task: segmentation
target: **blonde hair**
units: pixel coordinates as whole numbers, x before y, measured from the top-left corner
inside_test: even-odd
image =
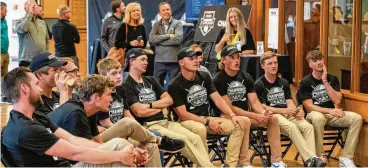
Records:
[[[266,51],[268,52],[263,53],[261,57],[260,58],[260,62],[263,66],[265,60],[275,57],[277,57],[277,55],[271,51]]]
[[[68,6],[64,5],[60,5],[57,9],[57,15],[60,16],[64,13],[64,11],[68,9]]]
[[[243,45],[247,44],[246,43],[246,35],[245,28],[249,29],[248,28],[247,25],[244,20],[244,17],[242,13],[238,8],[234,7],[231,8],[230,7],[227,13],[226,20],[226,25],[225,32],[228,34],[235,34],[235,31],[233,26],[230,21],[230,12],[235,12],[237,16],[237,32],[239,33],[240,41],[242,41]]]
[[[68,57],[62,57],[58,59],[61,61],[62,61],[66,62],[68,61],[74,63],[76,62],[72,59]]]
[[[196,51],[201,51],[202,53],[202,49],[200,45],[196,44],[193,44],[189,47],[192,49]]]
[[[116,69],[120,69],[121,67],[120,63],[115,59],[110,57],[107,57],[103,59],[98,62],[97,65],[98,73],[102,75],[107,75],[107,73],[111,70]]]
[[[126,6],[125,11],[125,15],[123,21],[123,23],[129,24],[131,19],[131,12],[132,12],[134,7],[139,7],[140,11],[140,17],[138,21],[135,23],[138,25],[142,25],[144,22],[144,18],[142,16],[142,12],[141,8],[142,9],[140,4],[135,2],[131,3],[130,3]]]

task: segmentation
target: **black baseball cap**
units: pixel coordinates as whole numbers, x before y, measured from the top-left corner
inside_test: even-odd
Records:
[[[46,52],[45,52],[35,55],[34,58],[31,60],[30,65],[30,69],[33,73],[34,72],[46,66],[53,67],[61,67],[67,64],[68,62],[63,61],[59,61],[55,56],[50,53]]]
[[[228,56],[230,56],[235,53],[239,53],[242,52],[238,50],[235,46],[231,45],[226,45],[228,46],[223,47],[221,51],[221,57]]]
[[[178,52],[177,57],[178,61],[184,58],[185,57],[199,56],[203,54],[202,53],[201,51],[196,51],[189,47],[185,47],[183,48]]]
[[[124,69],[124,71],[129,71],[130,66],[129,63],[130,58],[135,58],[143,55],[147,55],[147,53],[141,48],[133,48],[129,50],[126,54],[126,59],[125,63],[126,65]]]

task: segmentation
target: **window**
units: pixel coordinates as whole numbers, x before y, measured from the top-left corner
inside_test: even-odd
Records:
[[[368,0],[362,0],[362,28],[361,41],[362,47],[361,54],[360,75],[360,92],[363,93],[368,93]]]

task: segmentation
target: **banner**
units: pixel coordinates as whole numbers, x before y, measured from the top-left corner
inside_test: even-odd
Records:
[[[215,6],[201,7],[200,17],[198,20],[197,26],[194,38],[194,41],[209,42],[215,42],[220,31],[226,24],[226,17],[228,9],[232,7],[236,7],[240,9],[242,12],[246,23],[248,24],[249,17],[251,12],[252,6],[251,6],[230,5],[232,6]]]

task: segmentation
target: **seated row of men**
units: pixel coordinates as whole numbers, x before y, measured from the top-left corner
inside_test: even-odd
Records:
[[[174,152],[180,150],[183,155],[200,167],[214,167],[208,158],[207,134],[229,135],[226,155],[225,166],[234,167],[251,166],[248,154],[249,146],[249,133],[251,127],[267,127],[267,135],[271,150],[271,167],[286,167],[281,155],[280,132],[290,137],[296,146],[307,166],[314,167],[326,167],[323,145],[324,125],[347,127],[347,137],[343,154],[340,158],[340,167],[355,167],[352,160],[358,140],[359,133],[362,125],[362,117],[354,112],[343,111],[338,107],[342,99],[337,78],[328,74],[321,54],[317,51],[309,52],[307,58],[314,72],[304,78],[299,87],[300,98],[308,113],[304,120],[304,111],[293,103],[288,82],[284,79],[277,76],[278,64],[276,54],[266,53],[261,56],[261,64],[266,74],[254,82],[249,74],[240,70],[240,52],[233,45],[222,48],[221,57],[222,70],[216,74],[213,81],[208,73],[199,71],[200,64],[197,57],[203,54],[190,48],[183,48],[177,55],[180,69],[178,74],[171,82],[166,92],[153,77],[142,76],[148,66],[147,55],[140,49],[132,49],[126,54],[129,74],[122,84],[121,65],[114,58],[105,58],[97,64],[100,75],[89,75],[80,82],[78,69],[70,60],[66,62],[58,61],[50,54],[37,55],[31,63],[30,70],[18,67],[5,76],[2,88],[4,93],[14,104],[14,109],[10,114],[10,119],[5,129],[3,142],[19,166],[69,166],[74,163],[78,166],[106,165],[110,166],[117,165],[131,166],[140,165],[161,167],[158,149]],[[172,109],[179,118],[177,122],[168,120],[163,113],[164,109]],[[78,96],[72,93],[74,87],[79,87]],[[162,138],[153,135],[150,131],[158,132]],[[59,89],[59,93],[52,91],[55,86]],[[105,130],[99,130],[97,125],[104,126]],[[214,110],[215,116],[210,114],[210,107]]]

